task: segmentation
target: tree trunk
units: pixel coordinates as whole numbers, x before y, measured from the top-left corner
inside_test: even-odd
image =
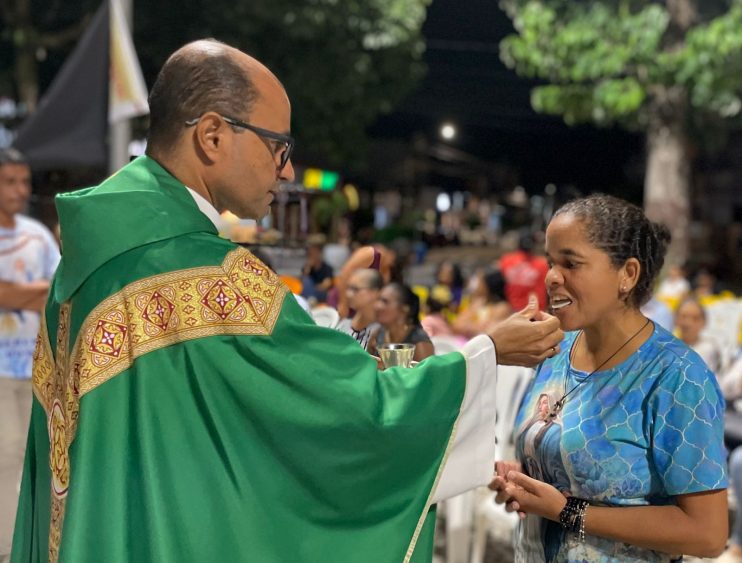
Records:
[[[647,163],[644,195],[646,212],[650,219],[665,224],[670,230],[672,237],[665,264],[683,264],[688,260],[689,246],[691,172],[691,163],[686,132],[689,107],[687,91],[681,86],[656,86],[651,92],[651,101],[649,105],[649,122],[647,130]],[[699,0],[667,0],[666,7],[671,20],[664,38],[664,51],[669,52],[682,48],[688,31],[698,19]]]
[[[36,109],[38,101],[38,66],[35,53],[29,45],[18,48],[16,57],[15,74],[18,87],[18,93],[19,101],[24,104],[28,113],[33,113]]]
[[[676,114],[672,120],[662,119],[653,120],[647,132],[647,163],[644,194],[646,212],[649,218],[668,227],[672,235],[672,240],[666,259],[666,264],[684,264],[688,257],[689,243],[691,168],[684,125],[684,116]]]
[[[14,76],[17,87],[18,100],[26,106],[26,111],[30,114],[36,110],[39,96],[39,67],[37,59],[37,53],[39,49],[58,49],[79,38],[91,19],[90,13],[82,18],[79,22],[59,31],[49,32],[43,32],[35,27],[31,15],[31,0],[13,0],[15,1],[2,6],[2,13],[13,30],[12,35],[15,52]]]
[[[38,100],[38,69],[36,57],[36,51],[35,31],[31,17],[31,0],[16,0],[11,11],[14,31],[12,36],[16,53],[15,68],[15,78],[18,90],[18,100],[25,105],[27,113],[34,113]]]
[[[667,0],[666,7],[671,19],[672,25],[682,36],[698,21],[698,8],[699,0]]]

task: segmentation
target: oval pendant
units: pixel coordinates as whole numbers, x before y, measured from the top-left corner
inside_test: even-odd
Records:
[[[553,408],[550,411],[548,415],[550,419],[552,419],[556,418],[561,411],[565,402],[562,398],[555,403]]]

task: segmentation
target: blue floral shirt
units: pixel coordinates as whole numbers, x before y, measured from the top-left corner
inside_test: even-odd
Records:
[[[593,504],[612,506],[671,505],[673,496],[727,488],[726,453],[723,443],[723,418],[724,402],[715,377],[697,354],[663,328],[655,325],[653,334],[634,354],[616,367],[591,374],[573,369],[568,356],[578,332],[567,334],[558,355],[539,366],[516,419],[516,454],[528,474],[547,482],[568,494],[589,500]],[[557,523],[529,515],[521,524],[516,539],[516,562],[670,561],[672,556],[589,535],[582,544],[573,533],[565,534]],[[568,397],[564,408],[554,421],[548,422],[545,414],[562,395],[582,382]]]
[[[37,221],[22,215],[15,215],[15,228],[0,228],[0,281],[24,283],[42,280],[50,280],[53,276],[60,259],[59,250],[51,232],[43,225]],[[27,379],[31,378],[33,353],[40,324],[40,314],[34,311],[0,308],[0,377]]]

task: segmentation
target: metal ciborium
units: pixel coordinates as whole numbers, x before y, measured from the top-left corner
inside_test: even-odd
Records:
[[[415,344],[405,343],[390,343],[380,345],[378,349],[383,364],[386,369],[394,366],[410,367],[415,353]]]

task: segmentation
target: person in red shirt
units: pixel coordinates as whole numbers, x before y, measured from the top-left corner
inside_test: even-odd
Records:
[[[529,232],[520,235],[518,250],[504,254],[498,262],[498,266],[505,279],[505,296],[514,310],[519,310],[527,304],[529,293],[534,292],[538,297],[541,310],[546,309],[546,293],[545,278],[549,268],[546,259],[541,256],[537,256],[532,253],[534,244],[533,235]]]

